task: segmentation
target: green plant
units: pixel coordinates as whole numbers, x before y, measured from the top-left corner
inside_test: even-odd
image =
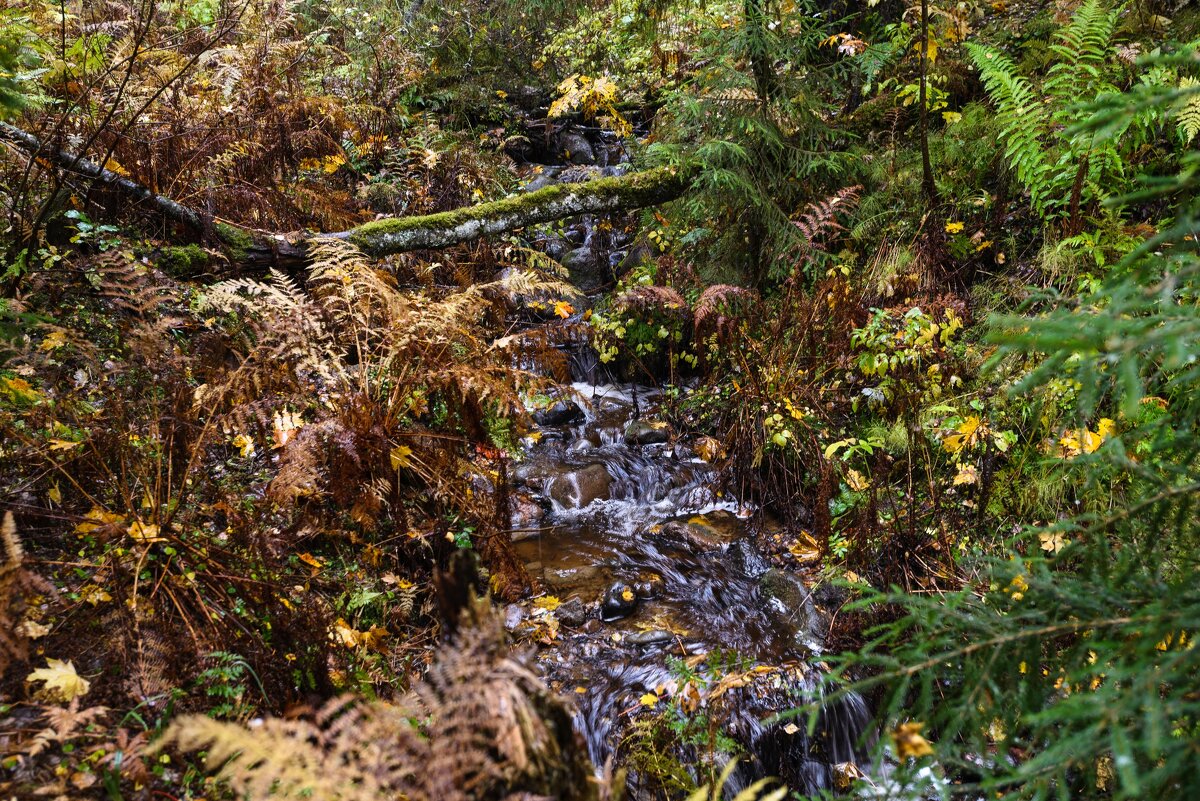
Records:
[[[881,718],[925,723],[929,749],[906,760],[899,775],[903,783],[928,767],[930,754],[949,772],[958,792],[1007,799],[1188,799],[1199,767],[1200,699],[1193,690],[1200,661],[1193,621],[1200,619],[1200,564],[1196,557],[1200,533],[1200,373],[1192,347],[1200,333],[1200,255],[1191,232],[1200,220],[1196,154],[1188,153],[1178,176],[1148,180],[1146,190],[1113,203],[1154,200],[1174,203],[1173,223],[1135,247],[1093,290],[1069,301],[1049,292],[1040,297],[1042,315],[1002,317],[992,338],[1000,349],[994,366],[1015,359],[1031,368],[1010,389],[1019,395],[1065,380],[1077,387],[1070,406],[1073,424],[1053,451],[1079,495],[1110,499],[1044,524],[1029,525],[997,552],[972,565],[979,578],[945,596],[867,591],[859,609],[892,603],[898,615],[869,632],[866,648],[840,657],[841,667],[871,672],[863,685],[881,688]],[[1133,114],[1127,97],[1106,100],[1084,128],[1098,133],[1115,116]],[[1104,412],[1114,415],[1091,431],[1087,421]]]

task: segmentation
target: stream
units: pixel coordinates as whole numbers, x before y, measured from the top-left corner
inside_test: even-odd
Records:
[[[794,791],[811,795],[834,786],[864,760],[871,715],[857,694],[824,701],[820,654],[829,619],[800,575],[772,567],[753,545],[746,526],[755,509],[717,490],[717,471],[654,416],[660,396],[652,387],[610,383],[589,345],[572,336],[563,346],[574,382],[549,407],[533,411],[537,429],[525,442],[525,458],[512,470],[512,523],[515,549],[544,595],[506,609],[506,625],[519,637],[540,642],[537,662],[550,685],[576,700],[575,724],[597,769],[611,761],[628,768],[627,787],[631,799],[660,798],[663,794],[638,772],[630,733],[649,710],[686,717],[694,723],[672,742],[670,756],[687,765],[711,756],[714,770],[734,755],[739,762],[725,789],[727,798],[761,777],[780,777]],[[584,217],[538,245],[569,268],[573,282],[586,291],[608,284],[631,243],[616,234],[599,239],[593,219]],[[573,177],[572,169],[534,166],[529,188]],[[821,713],[811,735],[802,716],[772,720],[779,713],[814,703]],[[711,735],[718,727],[730,737],[717,742]]]
[[[538,661],[549,683],[577,699],[576,725],[596,766],[623,755],[621,743],[648,693],[723,725],[743,753],[728,790],[734,792],[759,777],[781,776],[792,789],[810,794],[833,786],[836,767],[863,758],[858,744],[870,720],[863,700],[854,695],[823,705],[817,730],[809,737],[802,719],[766,722],[775,714],[819,699],[821,635],[828,621],[799,576],[770,567],[748,541],[745,516],[751,511],[731,497],[717,495],[715,470],[686,446],[672,441],[665,426],[637,413],[654,407],[657,395],[647,387],[574,384],[573,398],[554,405],[512,478],[517,489],[515,547],[533,576],[561,604],[552,613],[558,630],[547,635],[551,612],[536,602],[507,609],[509,628],[544,638]],[[628,783],[633,798],[640,797],[640,777],[632,771]]]

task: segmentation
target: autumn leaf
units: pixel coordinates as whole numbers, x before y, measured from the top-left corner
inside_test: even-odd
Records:
[[[318,558],[309,553],[305,552],[298,555],[297,558],[302,562],[313,567],[315,571],[319,571],[324,567],[324,563]]]
[[[291,412],[276,412],[273,421],[273,449],[282,449],[304,424],[299,414]]]
[[[859,492],[865,491],[871,486],[870,481],[858,471],[854,469],[849,469],[845,477],[846,483],[852,491]]]
[[[639,700],[639,703],[643,706],[649,708],[656,706],[659,700],[658,696],[653,693],[644,693]]]
[[[948,436],[943,440],[943,448],[952,454],[956,454],[984,440],[990,432],[986,423],[978,416],[970,415],[954,429],[955,433]]]
[[[84,521],[78,524],[75,528],[75,532],[79,534],[86,534],[109,525],[124,523],[124,519],[122,515],[106,511],[99,507],[93,507],[85,516]]]
[[[561,600],[557,597],[550,594],[534,600],[534,606],[538,608],[551,612],[555,611],[561,604]]]
[[[976,484],[978,481],[978,473],[976,468],[971,465],[962,465],[953,480],[953,485],[956,486],[967,484]]]
[[[897,756],[902,759],[930,756],[934,753],[932,746],[920,733],[924,727],[924,723],[914,722],[901,723],[893,732],[892,736],[896,749]]]
[[[79,592],[80,600],[89,604],[94,607],[98,606],[100,603],[112,600],[112,596],[103,588],[93,584],[82,587]]]
[[[234,447],[239,449],[240,455],[244,458],[249,458],[254,456],[255,452],[255,444],[253,439],[245,434],[239,433],[233,438],[232,443]]]
[[[961,222],[947,222],[945,225],[945,231],[952,234],[960,233],[964,229],[964,224]]]
[[[406,446],[396,446],[389,453],[390,462],[392,469],[396,470],[409,467],[412,463],[411,457],[413,450]]]
[[[47,662],[47,667],[34,670],[26,678],[27,682],[45,682],[45,691],[64,701],[69,702],[86,694],[90,688],[90,683],[78,675],[72,662],[49,658]]]
[[[1061,532],[1053,531],[1045,531],[1038,534],[1041,549],[1050,553],[1056,554],[1065,547],[1068,541]]]
[[[164,541],[164,538],[159,537],[159,526],[155,524],[148,524],[144,523],[139,520],[135,520],[128,528],[128,534],[136,541],[143,543],[157,542]]]
[[[554,313],[559,317],[565,319],[571,316],[576,311],[571,304],[561,300],[554,303]]]

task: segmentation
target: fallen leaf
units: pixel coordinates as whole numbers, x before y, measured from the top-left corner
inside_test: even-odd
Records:
[[[48,658],[47,667],[34,670],[26,678],[27,682],[45,681],[45,690],[64,701],[69,702],[86,694],[90,688],[90,683],[78,675],[72,662]]]
[[[135,520],[128,528],[129,535],[136,541],[144,543],[157,542],[164,541],[164,538],[158,536],[159,532],[159,526],[155,524],[147,524],[143,523],[139,520]]]
[[[659,700],[658,696],[653,693],[646,693],[639,698],[639,703],[643,706],[650,708],[656,706]]]

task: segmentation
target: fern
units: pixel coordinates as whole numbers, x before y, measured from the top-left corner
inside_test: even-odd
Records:
[[[1040,214],[1044,212],[1049,185],[1046,177],[1050,169],[1041,139],[1045,122],[1043,106],[1029,81],[1020,75],[1014,63],[999,51],[973,42],[967,42],[966,47],[980,73],[981,80],[997,108],[997,113],[1005,146],[1005,157],[1015,172],[1020,183],[1029,191],[1034,209]]]
[[[1069,23],[1057,32],[1050,48],[1056,57],[1042,86],[1045,97],[1041,96],[1030,79],[1020,74],[1014,62],[997,49],[974,43],[965,45],[997,110],[1006,159],[1021,185],[1029,192],[1032,207],[1039,216],[1047,219],[1062,215],[1068,208],[1076,216],[1080,197],[1103,198],[1106,186],[1123,176],[1123,161],[1115,145],[1124,129],[1102,139],[1078,127],[1088,114],[1087,103],[1103,95],[1119,92],[1107,77],[1106,67],[1115,54],[1112,40],[1118,16],[1097,0],[1089,0],[1077,10]]]
[[[327,703],[311,720],[269,718],[250,728],[197,715],[186,716],[172,724],[156,748],[176,745],[186,751],[206,751],[208,760],[246,799],[315,798],[348,801],[405,798],[411,801],[473,801],[535,796],[555,797],[570,801],[593,801],[604,788],[598,786],[573,730],[569,711],[545,689],[523,658],[511,656],[502,625],[485,599],[470,606],[458,639],[445,649],[403,706],[341,698]]]
[[[1180,101],[1174,113],[1177,124],[1181,133],[1181,137],[1185,145],[1190,145],[1192,141],[1200,131],[1200,80],[1190,77],[1182,77],[1179,82],[1179,89],[1186,93],[1185,97]]]
[[[23,549],[12,513],[6,512],[0,528],[0,676],[4,673],[11,663],[26,658],[30,630],[29,622],[25,619],[26,596],[35,594],[52,592],[51,584],[26,568]]]

